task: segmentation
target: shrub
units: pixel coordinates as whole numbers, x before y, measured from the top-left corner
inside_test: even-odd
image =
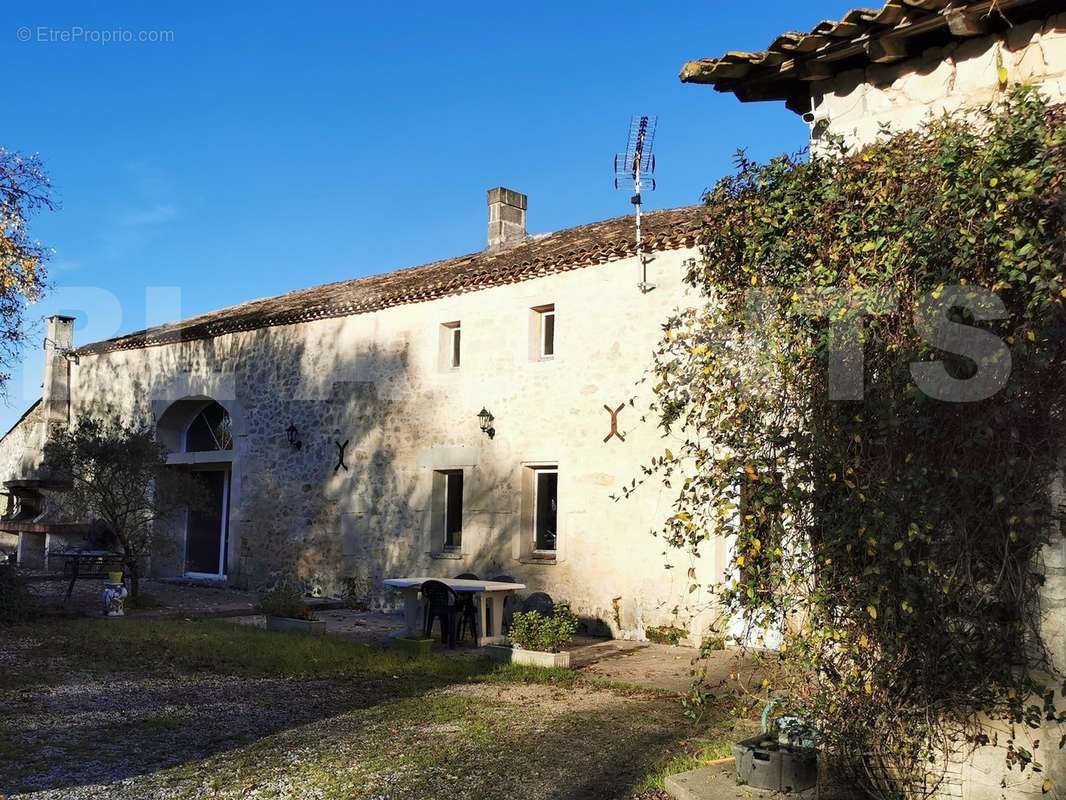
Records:
[[[687,631],[682,628],[675,626],[659,626],[648,628],[646,633],[648,640],[654,643],[675,646],[687,637]]]
[[[13,625],[30,621],[37,615],[38,609],[36,601],[34,597],[27,587],[24,580],[12,566],[0,566],[0,625]]]
[[[346,606],[351,609],[361,611],[369,610],[373,585],[369,579],[357,575],[343,579],[343,585],[342,596]]]
[[[568,604],[558,603],[554,605],[553,616],[545,616],[536,611],[515,613],[509,634],[512,643],[523,649],[547,652],[558,652],[573,638],[577,628],[577,619]]]
[[[313,619],[312,611],[296,588],[288,585],[281,585],[260,595],[258,607],[261,612],[269,616],[306,620]]]
[[[996,107],[965,117],[936,119],[923,129],[883,137],[859,152],[776,159],[764,165],[740,157],[737,172],[708,192],[701,261],[692,264],[686,281],[706,294],[707,305],[681,312],[666,323],[651,377],[660,423],[676,442],[646,469],[677,492],[663,535],[670,543],[692,554],[720,535],[733,535],[731,562],[713,595],[731,617],[747,621],[752,633],[788,630],[775,671],[760,688],[761,698],[776,693],[819,726],[825,754],[870,797],[915,798],[913,787],[939,787],[945,741],[985,745],[1000,735],[987,718],[1034,729],[1066,718],[1048,681],[1063,678],[1043,639],[1040,601],[1042,548],[1062,542],[1050,491],[1064,444],[1062,371],[1066,363],[1066,213],[1066,107],[1053,108],[1024,88]],[[1033,753],[1016,746],[1012,727],[1006,766],[1036,766]],[[983,352],[943,346],[945,331],[990,345]]]

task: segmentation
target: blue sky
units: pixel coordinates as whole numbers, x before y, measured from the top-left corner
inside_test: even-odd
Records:
[[[651,209],[691,204],[719,177],[729,172],[738,146],[761,158],[804,146],[807,126],[779,103],[745,104],[705,87],[681,85],[676,76],[683,61],[736,49],[761,49],[783,30],[807,29],[850,8],[851,2],[644,2],[341,3],[8,2],[0,11],[0,52],[18,72],[7,81],[0,145],[42,156],[62,206],[33,220],[34,235],[55,250],[49,296],[30,311],[35,320],[60,310],[78,315],[77,344],[145,327],[147,308],[156,323],[302,287],[416,264],[482,249],[486,224],[485,189],[502,184],[528,194],[530,232],[549,231],[628,213],[627,195],[613,190],[611,162],[633,112],[659,115],[657,191],[646,198]],[[39,333],[8,388],[10,406],[0,406],[0,429],[4,430],[40,392]],[[166,31],[162,42],[88,41],[121,32]]]

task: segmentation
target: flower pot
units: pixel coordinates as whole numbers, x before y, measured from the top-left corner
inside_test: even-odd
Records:
[[[120,617],[125,615],[125,601],[129,593],[121,580],[121,573],[117,573],[120,578],[116,581],[110,581],[105,583],[102,595],[102,609],[105,617]],[[116,573],[111,573],[112,578]]]
[[[321,635],[325,633],[325,621],[316,619],[309,620],[284,617],[267,616],[266,623],[267,629],[272,631]]]
[[[500,645],[490,645],[485,648],[487,655],[495,660],[516,664],[548,668],[570,668],[570,652],[553,653],[549,652],[528,650],[515,647]]]

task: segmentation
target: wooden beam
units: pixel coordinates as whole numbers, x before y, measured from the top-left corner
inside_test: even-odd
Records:
[[[907,46],[905,40],[897,38],[893,39],[883,37],[866,42],[865,49],[867,56],[872,62],[880,64],[890,63],[904,59],[907,55]]]
[[[953,35],[961,37],[970,37],[984,34],[988,31],[987,18],[965,8],[955,7],[949,7],[942,12],[948,22],[949,30]]]
[[[819,60],[798,61],[796,73],[797,78],[802,81],[816,81],[831,79],[837,72],[832,65]]]

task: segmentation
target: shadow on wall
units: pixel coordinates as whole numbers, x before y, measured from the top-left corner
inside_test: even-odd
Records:
[[[79,411],[102,415],[116,398],[115,387],[124,387],[117,399],[119,413],[153,425],[162,398],[170,398],[163,407],[169,409],[195,398],[216,400],[237,419],[233,467],[236,499],[230,510],[230,528],[238,543],[228,574],[231,584],[258,590],[293,578],[312,594],[339,594],[351,578],[376,587],[385,576],[417,571],[427,548],[422,532],[429,488],[414,458],[421,447],[457,443],[446,440],[447,424],[420,431],[419,419],[436,406],[435,392],[411,374],[407,341],[348,352],[320,332],[311,339],[302,325],[263,329],[218,340],[201,340],[82,360],[78,379]],[[184,520],[174,518],[161,538],[158,574],[181,574]],[[180,440],[168,428],[160,437],[171,452],[180,450]]]

